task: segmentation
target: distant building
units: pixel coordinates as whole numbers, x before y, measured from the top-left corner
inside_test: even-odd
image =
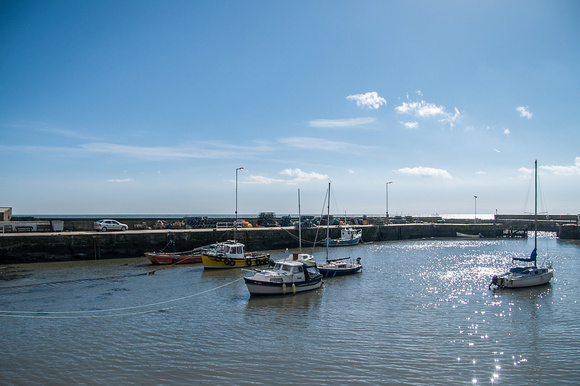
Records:
[[[12,215],[12,208],[8,207],[0,207],[0,221],[11,221]]]

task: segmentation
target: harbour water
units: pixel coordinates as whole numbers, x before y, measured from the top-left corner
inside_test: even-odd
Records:
[[[492,275],[509,268],[512,257],[531,253],[534,239],[425,240],[363,244],[355,247],[330,249],[331,257],[362,257],[363,272],[355,276],[328,278],[320,290],[278,297],[250,298],[239,270],[204,271],[200,265],[162,267],[149,265],[145,257],[114,260],[0,266],[1,384],[432,384],[502,384],[507,385],[580,384],[580,329],[580,243],[559,240],[547,233],[539,239],[540,257],[547,251],[556,273],[550,285],[518,290],[487,290]],[[324,260],[324,250],[318,248],[314,253],[318,262]],[[276,251],[273,258],[287,257],[285,252]]]

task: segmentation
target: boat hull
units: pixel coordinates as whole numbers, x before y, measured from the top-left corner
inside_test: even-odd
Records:
[[[243,258],[224,257],[205,255],[205,254],[201,256],[204,269],[220,269],[239,268],[255,266],[262,266],[270,264],[270,254],[252,255],[248,255]]]
[[[322,286],[322,277],[319,277],[313,280],[293,283],[276,283],[257,280],[250,278],[244,278],[247,287],[250,294],[254,296],[269,295],[285,295],[298,293],[317,289]]]
[[[328,244],[329,247],[340,246],[348,246],[355,245],[359,244],[360,240],[360,238],[356,238],[356,239],[349,240],[335,239],[331,239],[330,241],[324,240],[322,241],[322,245],[325,246]]]
[[[456,232],[456,237],[461,238],[481,238],[484,236],[480,234],[475,235],[473,234],[467,234],[459,232]]]
[[[347,268],[325,268],[321,266],[319,266],[319,270],[323,277],[330,277],[350,275],[358,273],[362,271],[362,266],[351,267]]]
[[[145,253],[145,255],[152,264],[159,265],[182,264],[202,263],[202,258],[201,254],[190,254],[182,255],[167,253]]]
[[[548,284],[553,276],[553,270],[546,268],[538,268],[530,274],[522,275],[512,273],[508,273],[493,277],[490,286],[494,285],[498,288],[525,288],[538,286]]]

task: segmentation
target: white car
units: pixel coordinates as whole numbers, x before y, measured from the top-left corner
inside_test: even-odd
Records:
[[[96,231],[100,231],[105,232],[111,230],[117,230],[124,231],[128,229],[128,226],[115,220],[109,219],[104,219],[98,221],[94,223],[94,228]]]

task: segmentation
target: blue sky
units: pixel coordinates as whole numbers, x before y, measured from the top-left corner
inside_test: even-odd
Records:
[[[0,206],[12,206],[14,214],[233,214],[235,209],[235,177],[238,166],[238,210],[241,215],[270,211],[280,214],[297,213],[297,190],[301,191],[302,213],[321,213],[328,181],[332,181],[333,213],[384,214],[388,180],[389,215],[423,215],[453,213],[474,213],[522,213],[533,210],[530,183],[534,158],[540,164],[541,210],[560,214],[579,213],[580,171],[580,23],[580,4],[576,1],[296,1],[17,1],[0,1]]]

